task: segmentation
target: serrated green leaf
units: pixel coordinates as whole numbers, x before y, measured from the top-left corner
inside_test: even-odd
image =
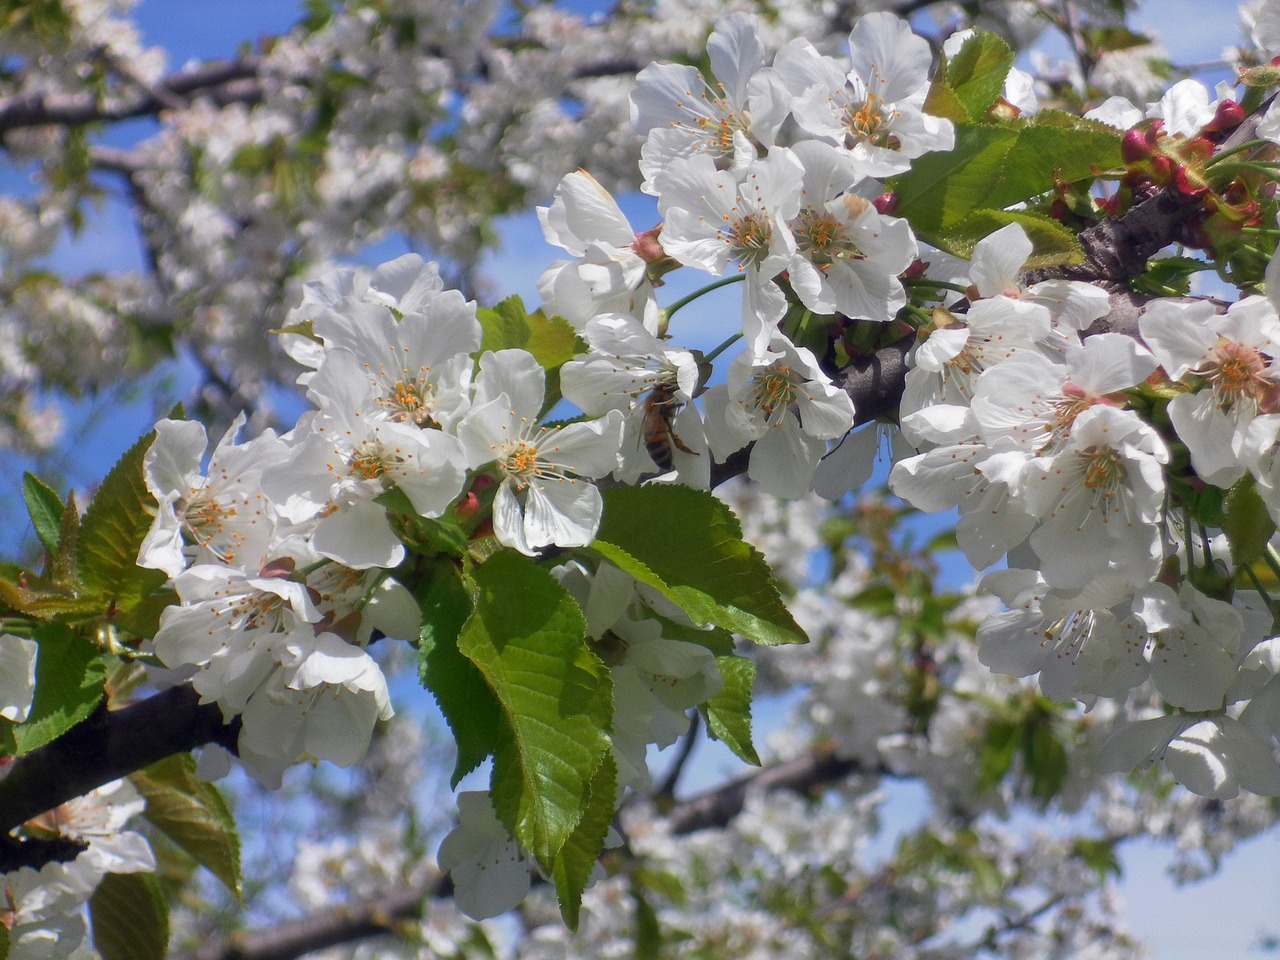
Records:
[[[94,945],[102,960],[165,960],[169,939],[169,908],[154,873],[108,874],[103,878],[88,902]]]
[[[1074,233],[1063,224],[1046,216],[1024,211],[979,210],[953,225],[944,228],[939,235],[939,247],[956,256],[967,259],[971,257],[976,243],[1000,228],[1012,223],[1019,224],[1033,244],[1033,251],[1024,264],[1024,269],[1038,269],[1082,262],[1084,258],[1083,248]]]
[[[966,39],[957,54],[946,62],[945,70],[937,70],[926,101],[925,111],[957,121],[969,121],[980,120],[1001,93],[1004,82],[1014,61],[1014,52],[1001,38],[989,32],[979,31]],[[944,108],[946,112],[939,112],[935,106]]]
[[[23,496],[35,531],[46,551],[52,557],[59,552],[61,521],[65,506],[57,493],[32,473],[26,471],[23,478]]]
[[[458,650],[480,669],[501,706],[504,721],[494,755],[491,795],[500,820],[549,873],[556,857],[591,802],[589,784],[610,744],[607,733],[611,725],[612,699],[609,670],[588,648],[582,611],[559,583],[527,557],[505,550],[476,568],[472,576],[474,609],[459,635]]]
[[[1223,531],[1227,538],[1232,558],[1236,565],[1249,564],[1263,556],[1270,540],[1276,529],[1276,525],[1256,489],[1256,485],[1251,475],[1247,474],[1230,489],[1224,502],[1225,514],[1222,525]]]
[[[59,543],[57,552],[51,556],[50,574],[55,581],[71,584],[79,582],[76,559],[78,552],[80,529],[80,519],[74,491],[69,491],[66,505],[61,515],[59,527]]]
[[[524,348],[529,340],[531,330],[529,315],[520,297],[513,294],[492,308],[481,308],[476,311],[482,330],[481,351],[496,351],[513,348]]]
[[[458,636],[472,609],[472,599],[453,565],[438,563],[417,590],[416,597],[423,620],[419,646],[419,671],[422,685],[433,694],[454,736],[458,751],[450,785],[456,788],[463,777],[477,767],[497,748],[502,709],[478,668],[458,651]]]
[[[577,932],[582,895],[603,848],[608,829],[615,813],[616,785],[616,766],[611,754],[607,752],[601,757],[594,774],[588,784],[588,798],[580,820],[557,854],[552,872],[562,917],[567,927]]]
[[[558,368],[565,362],[588,349],[569,322],[562,317],[545,315],[541,309],[525,317],[530,330],[526,341],[522,346],[532,354],[544,369],[550,371]]]
[[[975,119],[955,92],[947,83],[943,71],[939,70],[934,76],[923,107],[923,112],[958,123],[968,122]]]
[[[145,596],[161,586],[167,578],[162,571],[140,568],[136,562],[139,549],[153,520],[149,508],[154,507],[154,501],[146,487],[143,470],[144,457],[155,437],[150,432],[133,445],[110,471],[91,502],[82,522],[77,554],[79,575],[84,588],[111,601],[119,611],[127,612]]]
[[[22,585],[6,585],[0,589],[7,604],[28,615],[45,620],[63,619],[72,621],[96,618],[103,614],[108,603],[97,595],[82,595],[72,586],[29,574],[22,577]]]
[[[200,780],[195,774],[196,763],[190,754],[177,754],[164,759],[130,776],[130,780],[146,801],[145,818],[199,864],[210,870],[237,899],[241,901],[240,843],[234,819],[224,799],[213,784]]]
[[[727,506],[708,492],[666,484],[613,488],[604,492],[604,514],[593,548],[609,561],[678,604],[696,624],[712,624],[766,645],[806,642],[807,638],[783,603],[778,587],[762,555],[742,539],[740,525]]]
[[[927,154],[914,160],[912,170],[890,181],[897,198],[896,215],[907,219],[920,238],[936,244],[947,227],[951,227],[980,210],[1001,210],[1052,190],[1056,182],[1091,181],[1100,171],[1120,167],[1120,133],[1111,127],[1048,109],[1031,118],[1002,123],[957,124],[954,150]]]
[[[709,733],[729,747],[734,754],[748,764],[759,766],[760,761],[752,743],[752,722],[751,715],[752,693],[756,669],[754,661],[738,656],[717,656],[717,665],[724,682],[721,691],[707,701],[702,711],[706,720]]]
[[[562,364],[588,349],[587,344],[581,340],[567,320],[558,316],[548,317],[539,309],[528,317],[530,325],[530,335],[525,347],[536,359],[546,372],[546,386],[542,414],[546,415],[562,399],[559,370]]]
[[[34,636],[39,646],[36,667],[36,688],[27,721],[12,728],[15,755],[25,754],[57,738],[90,716],[101,702],[104,692],[105,668],[102,655],[89,640],[75,635],[61,625],[52,624],[39,627]]]

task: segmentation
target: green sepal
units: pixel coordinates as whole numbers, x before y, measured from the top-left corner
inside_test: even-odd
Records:
[[[141,438],[121,458],[107,475],[90,504],[82,522],[77,553],[78,573],[85,592],[98,595],[120,612],[127,612],[143,598],[161,586],[168,577],[163,571],[141,568],[136,563],[140,547],[152,523],[155,501],[146,487],[144,476],[144,458],[156,436],[153,431]]]
[[[166,960],[169,938],[169,915],[168,906],[155,873],[144,872],[123,874],[108,873],[99,884],[88,902],[94,946],[102,960]]]
[[[1251,474],[1245,474],[1228,492],[1224,501],[1224,514],[1222,529],[1227,538],[1233,562],[1239,566],[1250,564],[1264,555],[1270,540],[1276,529],[1276,525],[1256,488],[1256,483]]]
[[[588,794],[581,818],[556,855],[552,875],[563,920],[570,930],[577,932],[582,895],[603,849],[609,827],[616,810],[616,765],[611,754],[607,751],[601,758],[587,786]]]
[[[710,493],[679,485],[662,484],[637,487],[620,487],[604,491],[604,515],[592,548],[606,559],[680,606],[695,624],[712,624],[764,645],[807,642],[807,638],[782,601],[778,587],[762,555],[742,538],[740,525],[728,507]]]
[[[501,708],[479,669],[458,650],[459,635],[472,610],[472,598],[455,567],[448,563],[436,563],[414,593],[423,619],[419,643],[419,674],[423,687],[433,694],[454,736],[458,750],[450,786],[455,788],[465,775],[478,767],[496,749],[501,721]]]
[[[175,754],[131,775],[129,779],[146,801],[145,818],[196,862],[208,869],[242,905],[240,843],[233,816],[217,787],[196,777],[196,762],[190,754]]]
[[[56,739],[89,717],[98,707],[104,695],[105,667],[103,657],[93,643],[58,624],[45,624],[36,630],[34,637],[38,644],[35,691],[30,711],[25,722],[10,727],[5,746],[15,756],[20,756]]]
[[[590,784],[603,755],[608,751],[612,712],[610,672],[586,644],[584,616],[576,603],[558,581],[527,557],[505,550],[474,569],[471,579],[474,610],[459,634],[458,649],[480,670],[501,707],[503,719],[494,758],[490,792],[498,818],[549,874],[553,869],[556,857],[590,805]]]
[[[407,495],[397,487],[391,487],[375,498],[375,502],[387,508],[390,514],[405,517],[412,528],[411,535],[422,553],[442,553],[458,558],[465,556],[468,548],[468,539],[466,533],[451,517],[433,518],[421,517]]]
[[[711,736],[722,742],[740,759],[753,766],[760,766],[760,760],[752,742],[751,704],[756,665],[752,660],[737,656],[720,656],[716,662],[723,681],[723,688],[700,708]]]

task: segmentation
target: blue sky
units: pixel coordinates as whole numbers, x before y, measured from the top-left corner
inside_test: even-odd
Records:
[[[1244,847],[1229,860],[1225,870],[1209,882],[1176,889],[1164,873],[1169,852],[1152,844],[1130,849],[1124,854],[1126,918],[1160,960],[1230,960],[1260,955],[1249,948],[1268,922],[1273,933],[1280,929],[1280,834],[1274,834]],[[170,70],[189,60],[232,56],[242,44],[286,30],[298,16],[301,0],[141,0],[134,13],[148,41],[168,49]],[[1150,0],[1140,10],[1135,22],[1156,31],[1178,64],[1216,59],[1224,47],[1238,41],[1234,3],[1204,0]],[[59,268],[76,273],[97,269],[111,270],[139,266],[137,247],[127,208],[111,202],[76,242],[62,244],[53,261]],[[504,293],[515,292],[536,303],[535,278],[559,252],[545,245],[532,214],[509,219],[501,225],[502,247],[487,262],[489,275],[502,278]],[[152,422],[151,406],[145,402],[119,403],[87,432],[85,461],[68,464],[77,483],[88,485]],[[11,458],[0,472],[0,512],[12,516],[16,504],[12,497],[23,465]],[[706,310],[704,315],[729,314],[728,323],[703,331],[689,346],[712,347],[736,322],[736,306],[721,310]],[[724,753],[703,752],[698,765],[709,774],[738,774],[742,769]],[[649,225],[657,216],[647,197],[624,198],[624,205],[639,229]],[[73,423],[91,414],[95,407],[83,403],[67,408]],[[914,801],[905,797],[895,813],[909,824]],[[596,9],[602,4],[579,0],[577,9]],[[780,711],[762,718],[765,733]],[[663,294],[667,303],[679,293],[669,289]],[[146,126],[139,124],[131,132],[145,136]]]

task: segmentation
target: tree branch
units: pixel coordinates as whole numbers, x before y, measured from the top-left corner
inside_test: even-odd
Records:
[[[180,685],[111,712],[102,707],[82,723],[55,740],[13,761],[0,781],[0,833],[7,833],[31,818],[170,755],[183,752],[214,742],[234,752],[241,727],[238,719],[225,724],[217,704],[200,704],[195,689]]]
[[[9,131],[26,127],[54,125],[75,127],[98,122],[114,122],[139,117],[156,115],[176,103],[204,97],[223,107],[233,102],[255,103],[263,99],[264,89],[260,76],[263,61],[255,56],[243,56],[232,60],[216,61],[197,65],[164,78],[150,89],[134,89],[128,93],[104,99],[95,92],[79,94],[34,94],[0,100],[0,136]]]
[[[177,955],[173,960],[295,960],[309,952],[393,932],[398,923],[420,917],[427,902],[452,896],[453,887],[448,877],[441,877],[410,890],[396,890],[370,900],[347,906],[328,907],[315,914],[259,931],[245,931],[186,954]],[[749,790],[810,792],[855,773],[889,774],[887,769],[868,770],[855,761],[837,759],[829,748],[817,748],[813,752],[773,767],[765,768],[671,806],[664,817],[671,825],[673,833],[679,835],[726,825],[741,811]]]

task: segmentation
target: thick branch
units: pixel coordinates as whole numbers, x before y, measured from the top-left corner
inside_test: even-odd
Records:
[[[200,704],[194,688],[180,685],[115,711],[100,710],[59,738],[13,761],[0,783],[0,833],[7,833],[27,820],[113,780],[143,768],[167,756],[214,742],[234,751],[239,733],[239,720],[224,723],[217,704]]]
[[[452,888],[447,880],[437,880],[422,887],[390,891],[372,900],[351,905],[330,907],[318,913],[258,931],[248,931],[236,934],[225,941],[215,941],[191,954],[182,955],[175,960],[291,960],[311,952],[394,932],[398,924],[421,917],[424,901],[450,895]]]

